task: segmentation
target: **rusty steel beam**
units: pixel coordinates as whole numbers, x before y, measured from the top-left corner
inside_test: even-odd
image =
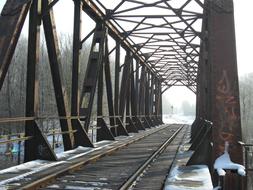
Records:
[[[120,44],[117,40],[116,42],[115,61],[114,65],[115,64],[114,70],[115,74],[114,83],[114,107],[115,115],[118,116],[119,116],[119,100],[120,90],[120,69]],[[115,121],[116,121],[115,125],[117,126],[111,128],[111,130],[114,136],[116,136],[123,135],[128,136],[128,132],[127,131],[123,125],[122,120],[118,117],[116,117]],[[108,55],[109,57],[109,53],[108,51]]]
[[[105,78],[106,86],[107,98],[108,112],[110,119],[109,117],[111,127],[112,127],[116,125],[115,114],[114,108],[113,95],[113,91],[111,73],[111,66],[109,58],[108,36],[106,36],[105,43],[105,52],[104,59],[105,57],[104,64],[104,68]]]
[[[80,115],[85,117],[85,122],[84,127],[86,131],[88,131],[90,123],[92,108],[98,80],[99,74],[100,69],[103,62],[104,47],[105,37],[105,27],[102,22],[98,23],[97,22],[96,29],[93,39],[86,71],[84,80],[80,103]]]
[[[242,140],[241,127],[239,95],[238,77],[236,53],[235,31],[234,20],[233,0],[222,0],[221,2],[215,1],[209,1],[208,23],[209,27],[208,33],[209,45],[209,59],[211,66],[211,120],[213,123],[212,137],[213,143],[213,161],[224,152],[225,141],[229,143],[229,153],[233,162],[243,164],[243,158],[242,147],[237,143]],[[242,189],[239,178],[237,174],[228,173],[226,176],[226,181],[224,185],[224,189]]]
[[[130,77],[129,75],[130,81],[130,91],[129,95],[130,99],[131,113],[133,122],[135,126],[138,130],[145,130],[145,128],[142,124],[138,117],[137,111],[138,103],[137,99],[138,95],[138,73],[138,68],[136,68],[136,74],[135,76],[134,68],[134,64],[131,64],[130,73]],[[136,63],[136,67],[138,65],[137,61]]]
[[[0,90],[2,89],[3,83],[6,75],[13,56],[16,46],[18,40],[26,17],[30,6],[32,1],[28,0],[21,0],[17,2],[16,0],[7,0],[2,10],[0,17],[0,50],[1,48],[0,55]]]
[[[84,4],[83,6],[83,10],[92,18],[97,22],[105,21],[106,25],[107,25],[109,34],[116,40],[114,41],[120,41],[122,47],[131,52],[132,52],[134,57],[146,66],[149,70],[155,74],[157,74],[153,68],[146,64],[145,63],[145,59],[138,53],[136,51],[128,40],[125,39],[124,35],[122,35],[120,31],[115,27],[109,19],[109,17],[107,20],[107,15],[104,14],[97,6],[93,1],[89,0],[82,0]],[[159,75],[158,78],[160,78]]]
[[[99,73],[97,91],[97,116],[103,116],[103,102],[104,84],[104,66],[105,68],[104,62],[102,62],[99,69]],[[111,132],[104,119],[105,118],[97,118],[97,141],[108,140],[114,140],[113,134]],[[109,103],[108,102],[108,107],[113,107],[113,105],[109,105]],[[110,118],[113,119],[115,118]],[[106,39],[105,40],[106,42]],[[108,77],[107,78],[108,80]]]
[[[42,10],[38,8],[41,7],[41,1],[34,0],[31,6],[29,18],[29,29],[28,48],[27,71],[26,99],[26,117],[33,117],[37,116],[38,112],[39,96],[39,85],[38,76],[36,72],[38,65],[39,60],[40,28],[41,20],[39,16]],[[32,136],[32,138],[25,141],[24,146],[25,151],[24,152],[24,162],[30,161],[32,160],[39,159],[58,160],[54,152],[50,146],[45,136],[44,136],[34,120],[30,121],[25,121],[25,136]]]
[[[72,63],[72,78],[71,99],[71,115],[74,116],[79,116],[79,102],[80,104],[79,97],[79,91],[78,87],[79,75],[80,56],[81,42],[80,37],[81,39],[81,9],[82,5],[81,0],[78,0],[74,1],[74,19],[73,38],[73,42]],[[83,146],[93,147],[93,145],[90,139],[89,138],[87,133],[83,127],[78,119],[72,119],[71,122],[72,126],[74,130],[77,130],[77,133],[74,133],[74,147]]]
[[[212,121],[214,125],[212,129],[213,153],[213,161],[223,153],[225,141],[230,143],[230,152],[232,160],[238,163],[242,163],[242,149],[236,142],[241,139],[241,133],[239,97],[234,28],[233,7],[232,0],[210,1],[206,0],[204,5],[200,0],[186,0],[179,8],[174,8],[168,0],[157,0],[151,3],[137,0],[131,1],[136,6],[124,8],[124,1],[120,2],[115,8],[111,9],[98,0],[75,0],[72,73],[71,116],[81,116],[85,123],[83,127],[77,118],[71,120],[72,128],[78,131],[74,136],[74,145],[71,133],[63,134],[64,145],[66,150],[80,145],[85,146],[93,146],[87,134],[89,128],[94,98],[97,91],[97,114],[98,132],[97,140],[109,139],[113,140],[114,136],[123,135],[162,123],[162,93],[172,86],[185,86],[197,94],[197,116],[193,131],[197,131],[202,119]],[[37,116],[38,102],[38,81],[36,72],[39,56],[40,25],[42,19],[44,28],[50,64],[58,111],[61,117],[67,115],[59,66],[57,40],[54,22],[51,9],[58,1],[43,0],[43,11],[39,9],[38,1],[22,0],[17,3],[15,0],[8,0],[1,14],[0,21],[0,90],[2,86],[13,55],[25,18],[30,7],[27,74],[26,105],[26,116],[34,118]],[[25,130],[27,136],[34,136],[25,142],[25,161],[39,158],[55,160],[55,155],[35,122],[27,120]],[[81,46],[93,33],[94,35],[83,86],[83,90],[80,98],[78,89],[80,53]],[[81,14],[82,9],[98,24],[83,40],[80,39],[81,31]],[[132,11],[141,11],[150,6],[171,11],[170,15],[142,15],[128,14]],[[107,90],[107,103],[111,130],[103,117],[103,96],[104,82]],[[115,50],[115,82],[113,90],[111,80],[111,70],[109,56]],[[185,9],[192,1],[196,2],[204,10],[203,14]],[[229,174],[226,180],[226,188],[230,189],[236,186],[236,176]],[[65,118],[60,119],[62,131],[72,131],[71,124]],[[108,47],[108,36],[106,29],[116,42],[116,46],[110,51]],[[121,47],[126,50],[125,64],[121,65],[120,61]],[[202,32],[193,27],[199,19],[203,21]],[[125,28],[120,22],[126,22],[133,25],[132,29]],[[161,23],[153,24],[154,19],[160,19]],[[43,148],[44,152],[39,152],[40,146]],[[142,39],[141,43],[134,39]],[[179,20],[170,21],[171,18]],[[181,24],[185,27],[177,26]],[[161,31],[165,29],[169,32]],[[200,45],[197,41],[201,41]]]
[[[47,0],[42,1],[42,12],[44,12],[45,13],[42,18],[46,43],[47,47],[51,73],[54,89],[56,102],[59,116],[67,116],[67,109],[66,104],[67,98],[64,98],[64,96],[63,92],[65,88],[62,83],[61,77],[61,64],[60,55],[59,57],[60,50],[58,45],[58,41],[54,17],[52,9],[48,11],[47,12],[47,7],[48,7],[51,1]],[[62,135],[63,140],[64,150],[71,150],[73,147],[73,134],[69,133],[67,133]],[[61,131],[64,132],[68,131],[72,131],[71,121],[64,119],[60,119]]]
[[[80,96],[78,87],[79,75],[80,57],[80,53],[81,47],[80,49],[81,37],[81,28],[82,24],[81,15],[81,9],[82,3],[81,5],[81,0],[77,0],[75,1],[74,2],[74,17],[73,42],[72,61],[72,76],[71,95],[71,115],[73,116],[77,116],[79,112],[79,96]],[[75,126],[77,121],[72,120],[72,124],[74,128]]]

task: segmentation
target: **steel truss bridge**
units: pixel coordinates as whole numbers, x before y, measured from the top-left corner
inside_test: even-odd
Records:
[[[0,21],[0,89],[2,89],[25,19],[29,17],[28,47],[26,85],[26,104],[24,117],[8,118],[1,118],[0,123],[25,122],[25,129],[24,136],[16,140],[25,142],[24,162],[37,159],[48,160],[57,160],[56,155],[36,121],[50,118],[43,118],[38,115],[39,98],[38,94],[39,84],[37,73],[40,51],[40,37],[43,27],[55,96],[58,113],[57,117],[52,116],[51,119],[58,119],[60,124],[64,150],[71,150],[79,146],[90,147],[94,146],[88,134],[91,124],[91,120],[94,102],[97,102],[96,116],[97,122],[97,141],[106,140],[113,140],[118,136],[125,136],[162,124],[162,94],[172,86],[184,86],[196,94],[196,118],[191,128],[193,141],[201,142],[201,147],[194,155],[193,163],[205,163],[212,167],[213,161],[224,152],[224,142],[229,142],[231,159],[237,163],[243,164],[243,157],[242,146],[237,143],[241,140],[241,127],[235,38],[233,4],[233,0],[116,0],[112,1],[94,0],[74,0],[74,17],[72,50],[71,89],[71,102],[67,102],[64,93],[64,78],[61,74],[61,58],[53,8],[61,0],[7,0],[1,12]],[[80,57],[83,45],[87,39],[92,39],[85,76],[80,76],[78,68],[83,67]],[[83,12],[95,21],[96,25],[87,36],[82,37],[81,29],[86,26],[86,21],[81,19]],[[231,188],[237,174],[230,173],[228,179]],[[203,128],[204,123],[211,123],[210,127]],[[79,84],[80,78],[84,78],[83,83]],[[70,112],[67,108],[67,103],[71,107]],[[106,107],[108,113],[103,112]],[[109,46],[112,42],[113,47]]]

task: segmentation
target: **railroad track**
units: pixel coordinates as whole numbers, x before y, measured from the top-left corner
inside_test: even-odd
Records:
[[[112,152],[110,156],[106,156],[97,160],[93,163],[91,163],[74,171],[69,170],[69,171],[45,180],[41,179],[45,182],[40,184],[40,186],[44,186],[41,189],[49,190],[64,189],[75,190],[79,189],[83,190],[92,189],[94,190],[99,189],[122,189],[120,190],[132,188],[133,186],[143,173],[147,169],[154,160],[159,160],[158,157],[161,156],[162,152],[168,148],[168,147],[178,135],[182,129],[184,128],[183,125],[172,125],[169,127],[167,127],[132,144],[115,152]],[[24,189],[33,189],[37,188],[36,183],[35,184],[34,188],[30,186]],[[173,149],[175,151],[179,145],[178,141]],[[167,174],[162,174],[164,179]],[[169,164],[165,167],[169,168]],[[53,182],[50,184],[48,183]],[[48,186],[44,185],[47,184]]]
[[[190,132],[190,128],[189,126],[185,126],[181,131],[180,133],[175,136],[171,142],[169,142],[168,146],[164,147],[161,152],[159,152],[155,158],[150,160],[143,172],[138,172],[138,177],[134,180],[132,180],[126,188],[126,189],[137,190],[158,190],[163,189],[165,182],[166,179],[171,167],[173,164],[177,153],[181,144],[185,143],[185,139],[189,139]]]
[[[136,181],[138,184],[137,180],[139,177],[140,179],[144,172],[152,163],[152,162],[160,156],[168,146],[174,139],[176,137],[183,127],[184,126],[182,126],[171,135],[157,150],[141,165],[131,176],[120,188],[120,190],[126,190],[133,186]]]

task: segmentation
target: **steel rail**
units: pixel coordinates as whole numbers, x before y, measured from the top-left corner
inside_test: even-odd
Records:
[[[20,187],[20,189],[31,190],[38,189],[46,186],[47,185],[48,185],[57,178],[61,176],[65,175],[76,170],[79,170],[81,166],[82,167],[103,157],[107,155],[111,155],[112,153],[140,140],[151,135],[168,127],[170,126],[168,125],[164,126],[162,126],[151,132],[143,135],[135,139],[130,140],[123,144],[118,145],[120,146],[113,147],[107,151],[103,153],[102,153],[92,156],[86,160],[75,163],[72,165],[64,168],[51,174],[41,178],[28,184],[23,185],[25,186]],[[179,133],[178,129],[176,132],[178,131]],[[181,129],[183,126],[180,128]]]
[[[174,139],[177,135],[182,129],[184,126],[184,125],[181,127],[168,139],[150,156],[144,163],[143,165],[139,167],[133,175],[121,186],[119,190],[126,190],[130,188],[136,180],[150,164],[151,162],[161,154]]]

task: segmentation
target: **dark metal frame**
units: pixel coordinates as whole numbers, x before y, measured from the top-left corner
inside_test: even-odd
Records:
[[[219,138],[224,134],[224,123],[231,124],[229,120],[233,119],[233,129],[229,130],[229,142],[234,145],[231,150],[236,161],[242,163],[242,153],[236,156],[237,152],[242,150],[235,144],[241,137],[239,105],[238,81],[236,64],[232,0],[224,0],[220,3],[201,0],[183,0],[180,5],[175,6],[172,0],[155,0],[151,3],[143,0],[121,0],[118,5],[110,6],[99,0],[74,0],[73,52],[72,59],[71,113],[67,113],[66,102],[63,92],[64,86],[60,70],[61,63],[52,7],[60,0],[22,0],[18,2],[14,0],[7,0],[0,17],[0,89],[2,88],[20,33],[29,10],[29,27],[26,100],[26,115],[18,121],[25,121],[25,136],[29,137],[25,142],[25,161],[40,159],[57,160],[56,155],[36,123],[39,118],[38,113],[38,81],[36,72],[39,58],[40,28],[43,24],[52,78],[63,139],[64,149],[69,150],[79,146],[94,147],[88,135],[95,94],[97,97],[97,140],[114,140],[116,136],[124,135],[162,124],[162,93],[173,86],[184,86],[196,93],[197,101],[196,119],[192,127],[192,137],[196,136],[204,120],[213,121],[212,136],[211,140],[214,144],[213,160],[221,153],[221,149],[224,139]],[[81,94],[79,94],[78,84],[79,78],[80,57],[80,52],[83,44],[89,37],[93,37]],[[88,35],[81,39],[81,18],[82,10],[96,22],[96,26]],[[107,99],[108,115],[103,112],[103,98],[106,93]],[[115,42],[116,46],[110,49],[108,45],[109,35]],[[126,52],[125,61],[121,65],[120,60],[122,48]],[[194,4],[200,8],[199,12],[193,11],[190,7]],[[114,66],[108,57],[115,53],[115,61]],[[115,74],[113,87],[111,72]],[[147,12],[151,6],[154,12]],[[197,22],[202,22],[202,26],[198,26]],[[226,55],[220,53],[220,47]],[[224,43],[220,43],[225,39],[228,39]],[[131,3],[131,8],[126,4]],[[162,14],[165,9],[167,14]],[[235,80],[233,84],[228,83]]]

